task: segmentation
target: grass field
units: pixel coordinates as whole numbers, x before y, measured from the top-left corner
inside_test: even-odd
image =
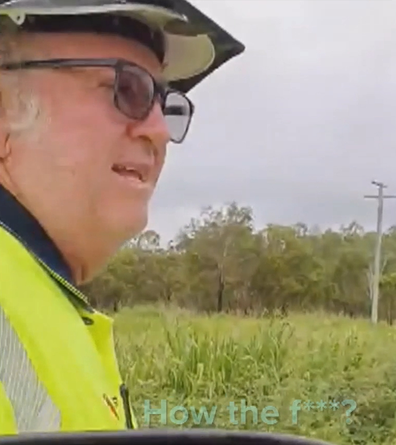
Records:
[[[247,318],[227,315],[209,317],[196,315],[179,310],[164,310],[140,307],[133,309],[123,309],[115,318],[116,342],[121,371],[129,386],[136,414],[142,428],[214,428],[279,432],[313,437],[339,444],[396,444],[396,329],[381,324],[373,328],[366,320],[354,320],[321,314],[309,315],[293,315],[286,319]],[[300,411],[290,411],[293,400],[301,400]],[[149,409],[162,409],[161,414],[149,414]]]

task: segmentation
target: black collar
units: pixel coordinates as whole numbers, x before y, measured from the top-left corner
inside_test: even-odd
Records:
[[[22,206],[9,192],[0,185],[0,226],[2,226],[16,237],[36,256],[51,269],[69,283],[74,285],[70,269],[63,258],[59,250],[38,222],[27,209]]]

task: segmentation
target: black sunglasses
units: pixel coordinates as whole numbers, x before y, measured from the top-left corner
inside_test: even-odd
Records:
[[[183,93],[160,84],[149,72],[140,66],[128,61],[120,59],[50,59],[48,60],[33,60],[0,64],[0,69],[8,70],[52,68],[107,67],[115,69],[114,96],[114,103],[118,110],[130,118],[136,120],[143,120],[147,118],[157,100],[159,101],[167,123],[172,142],[180,144],[187,135],[194,112],[194,105]]]

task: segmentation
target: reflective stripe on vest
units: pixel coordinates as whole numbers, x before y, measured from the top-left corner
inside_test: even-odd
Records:
[[[18,433],[44,431],[59,431],[60,427],[60,412],[51,399],[46,390],[39,380],[36,373],[31,364],[24,347],[0,306],[0,381],[13,408]]]

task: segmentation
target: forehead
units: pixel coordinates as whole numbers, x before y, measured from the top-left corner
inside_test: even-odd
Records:
[[[128,60],[141,66],[147,70],[155,77],[161,79],[163,68],[160,63],[154,52],[147,47],[136,41],[112,35],[103,35],[86,33],[52,34],[29,34],[21,37],[24,42],[37,56],[37,58],[74,58],[78,59],[87,58],[118,58]]]

